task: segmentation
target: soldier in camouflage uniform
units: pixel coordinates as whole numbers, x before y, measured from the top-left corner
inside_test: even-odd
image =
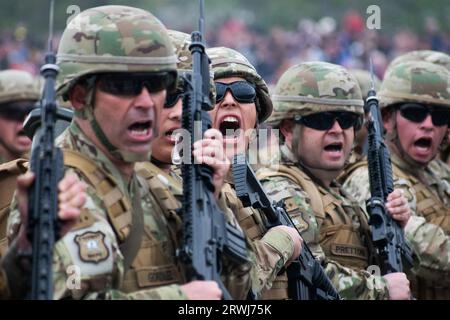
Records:
[[[158,121],[159,135],[152,144],[152,161],[138,164],[140,174],[146,177],[149,183],[161,183],[180,200],[182,193],[182,184],[179,167],[172,166],[174,152],[176,131],[181,128],[183,85],[183,75],[192,70],[192,61],[189,49],[190,35],[169,29],[169,34],[176,48],[178,59],[178,71],[181,76],[177,90],[167,96],[165,105],[161,112]],[[263,287],[270,284],[278,272],[292,254],[293,245],[290,244],[285,234],[281,241],[277,239],[278,233],[274,230],[263,239],[249,244],[253,248],[251,258],[253,262],[251,273],[252,281],[252,291],[256,297]],[[223,187],[220,199],[224,201],[224,207],[229,206],[230,187],[228,183]],[[239,218],[239,213],[248,209],[237,209],[231,205],[231,212],[228,207],[223,212],[229,212]],[[215,98],[214,81],[212,87],[210,99],[214,104]],[[179,203],[174,203],[175,208],[179,207]],[[251,235],[247,233],[248,238]],[[250,211],[247,216],[251,215]],[[241,223],[242,227],[246,226]]]
[[[335,180],[342,170],[353,145],[355,131],[361,126],[363,112],[363,102],[360,89],[355,78],[343,67],[323,62],[308,62],[291,67],[282,75],[277,84],[272,99],[274,103],[274,112],[269,120],[270,124],[280,129],[283,142],[281,149],[282,158],[278,170],[260,169],[257,173],[269,195],[276,201],[283,201],[292,219],[315,255],[322,263],[328,276],[342,297],[350,299],[410,299],[409,283],[404,273],[393,273],[383,276],[373,275],[365,269],[372,264],[378,264],[378,259],[372,244],[367,215],[340,186]],[[397,190],[388,196],[388,208],[394,218],[404,223],[408,220],[410,213],[406,201]]]
[[[420,257],[420,266],[413,270],[417,277],[410,275],[414,297],[422,299],[450,299],[449,275],[450,258],[450,243],[449,239],[450,221],[450,183],[444,178],[450,175],[439,168],[434,170],[430,165],[433,158],[437,156],[440,146],[447,133],[450,116],[450,73],[444,66],[424,61],[411,61],[401,62],[389,67],[378,94],[385,129],[387,130],[386,140],[390,150],[394,176],[394,184],[396,188],[401,188],[408,200],[413,214],[405,229],[406,238]],[[352,172],[348,172],[344,186],[347,191],[353,194],[361,204],[370,196],[366,162],[362,161]]]
[[[263,123],[271,114],[273,107],[268,91],[267,85],[247,59],[241,54],[233,49],[222,47],[217,47],[206,50],[211,60],[217,94],[215,108],[210,112],[214,129],[219,129],[224,137],[224,148],[229,159],[233,158],[235,154],[243,153],[248,155],[249,146],[252,139],[256,139],[259,124]],[[269,275],[271,279],[277,274],[280,268],[300,253],[300,238],[297,231],[285,226],[278,226],[268,231],[264,224],[264,215],[259,211],[252,208],[244,208],[242,203],[236,196],[233,177],[230,172],[226,180],[227,184],[224,189],[228,205],[234,212],[240,224],[255,247],[259,258],[264,258],[260,273],[265,276]],[[287,277],[284,272],[273,281],[266,284],[258,277],[253,289],[254,296],[264,299],[288,299],[287,282]],[[294,247],[294,254],[290,249]],[[273,268],[275,262],[277,267]]]
[[[61,71],[58,91],[64,99],[69,99],[75,111],[75,117],[69,127],[57,140],[57,144],[64,149],[64,158],[66,170],[74,172],[88,184],[87,192],[88,196],[79,221],[64,238],[56,243],[54,259],[54,298],[139,299],[219,299],[222,293],[215,281],[194,281],[186,283],[181,265],[175,257],[180,217],[174,212],[161,212],[159,208],[160,196],[150,192],[147,182],[135,172],[135,162],[149,160],[151,143],[157,132],[156,123],[167,92],[175,89],[177,80],[176,56],[166,29],[158,19],[144,10],[123,6],[104,6],[86,10],[75,17],[66,28],[61,39],[57,57]],[[13,210],[9,222],[10,235],[14,233],[19,223],[17,210]],[[225,263],[223,271],[226,276],[235,277],[230,272],[240,268]],[[224,176],[224,170],[211,164],[217,177]],[[207,155],[194,155],[200,163],[206,162]],[[209,145],[206,138],[200,142]],[[140,287],[147,288],[136,291]]]
[[[38,85],[32,75],[25,71],[13,70],[0,71],[0,164],[16,159],[21,157],[29,151],[31,146],[31,141],[24,133],[22,124],[26,116],[29,113],[40,96]]]
[[[181,230],[182,222],[179,218],[173,219],[175,212],[181,208],[181,201],[183,196],[182,181],[179,170],[172,165],[172,155],[175,144],[175,131],[181,129],[181,99],[186,72],[192,72],[192,60],[188,48],[190,35],[169,29],[169,36],[175,47],[178,58],[177,66],[179,78],[176,90],[167,94],[164,105],[159,106],[157,123],[158,135],[152,143],[152,150],[151,161],[140,162],[136,164],[136,169],[139,175],[145,178],[152,192],[157,198],[159,210],[169,217],[172,216],[172,222],[177,230]],[[224,283],[229,289],[231,295],[236,299],[244,299],[249,289],[250,281],[249,273],[250,265],[245,263],[240,269],[223,279]],[[125,285],[129,288],[141,289],[146,287],[139,281],[133,281],[136,277],[146,266],[142,263],[146,247],[139,252],[131,270],[125,276]],[[213,136],[217,138],[214,152],[218,155],[223,153],[220,131],[210,129],[205,132],[205,137]],[[237,223],[232,213],[223,200],[224,196],[220,193],[218,205],[227,217],[228,221],[237,227]],[[210,98],[214,98],[212,92]]]
[[[23,122],[25,118],[32,109],[40,96],[38,80],[37,82],[29,72],[14,70],[0,71],[0,182],[1,180],[0,193],[0,259],[7,247],[6,232],[7,219],[9,212],[9,207],[15,187],[17,176],[25,171],[16,170],[20,164],[24,162],[27,157],[31,147],[31,141],[25,134],[23,130]]]
[[[403,62],[412,61],[424,61],[443,66],[450,71],[450,56],[443,52],[428,50],[420,50],[416,51],[412,51],[402,55],[396,58],[390,63],[389,68],[391,68],[396,65]],[[441,147],[442,148],[441,155],[441,159],[437,158],[433,160],[429,165],[430,169],[435,171],[437,175],[444,174],[448,174],[449,167],[443,166],[441,160],[449,165],[450,165],[450,130],[449,130],[447,139],[445,139]],[[446,177],[447,182],[450,177],[447,175]]]

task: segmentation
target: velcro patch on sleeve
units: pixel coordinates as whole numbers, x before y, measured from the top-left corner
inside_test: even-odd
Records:
[[[106,260],[110,254],[105,242],[105,234],[100,231],[94,232],[90,231],[85,232],[85,233],[78,235],[73,239],[78,246],[80,260],[84,262],[97,264],[102,261]]]

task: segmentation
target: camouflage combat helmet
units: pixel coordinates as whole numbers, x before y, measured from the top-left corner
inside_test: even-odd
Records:
[[[125,6],[110,5],[92,8],[84,11],[79,14],[68,24],[61,38],[58,50],[57,59],[60,70],[58,93],[66,95],[74,83],[82,77],[89,74],[117,72],[159,72],[166,71],[175,73],[177,59],[165,26],[154,16],[150,13],[141,9]]]
[[[355,77],[359,84],[364,102],[367,98],[367,95],[372,86],[371,77],[370,72],[367,71],[363,69],[349,69],[348,71]],[[380,87],[381,83],[380,79],[375,75],[374,76],[374,86],[376,91],[378,91]]]
[[[38,82],[31,74],[25,71],[17,70],[5,70],[0,72],[0,105],[9,102],[23,100],[38,100],[40,97],[40,92]]]
[[[272,99],[274,103],[274,112],[267,122],[275,127],[279,125],[282,119],[287,119],[319,112],[332,111],[344,111],[353,112],[362,115],[364,102],[363,102],[360,88],[357,81],[354,76],[341,66],[323,62],[306,62],[291,67],[283,73],[276,85]]]
[[[427,104],[435,104],[450,107],[450,72],[443,66],[423,61],[407,61],[388,68],[388,71],[385,76],[378,94],[381,108],[399,103],[410,102],[415,102]]]
[[[448,70],[450,70],[450,56],[442,52],[429,50],[418,50],[416,51],[412,51],[397,57],[389,64],[388,70],[393,67],[401,63],[409,61],[423,61],[443,66]]]
[[[178,72],[180,76],[178,83],[178,87],[183,87],[183,79],[182,75],[187,72],[191,72],[193,67],[192,62],[192,55],[189,49],[191,42],[191,35],[186,33],[174,30],[169,29],[168,33],[173,45],[174,45],[176,54],[178,59],[177,66]],[[215,98],[216,94],[214,80],[212,72],[210,78],[210,99],[212,104],[215,105]]]
[[[258,115],[258,122],[261,123],[265,121],[271,114],[273,109],[273,105],[270,98],[268,86],[256,70],[244,56],[238,52],[232,49],[224,47],[216,47],[214,48],[207,49],[207,53],[211,61],[212,70],[214,73],[214,80],[229,77],[242,77],[247,81],[255,85],[257,98],[256,104]]]
[[[177,64],[177,69],[180,71],[188,70],[192,70],[192,57],[191,53],[189,49],[189,45],[191,44],[191,36],[186,33],[174,30],[168,30],[168,33],[173,45],[174,45],[178,61]]]
[[[409,52],[400,56],[396,58],[390,63],[389,68],[391,68],[403,62],[412,61],[422,61],[429,62],[434,64],[444,66],[450,73],[450,55],[441,52],[429,50],[419,50],[410,52]],[[442,150],[448,147],[449,141],[448,137],[446,135],[441,145]]]
[[[150,13],[141,9],[125,6],[110,5],[92,8],[84,11],[77,15],[68,25],[64,31],[58,48],[57,61],[60,69],[58,93],[67,99],[71,88],[82,78],[88,75],[94,75],[104,73],[155,72],[167,72],[173,75],[173,80],[169,85],[168,90],[175,89],[177,76],[176,66],[177,58],[166,28],[159,20]],[[151,151],[146,155],[120,150],[111,143],[94,116],[93,107],[94,86],[91,80],[87,86],[86,107],[75,110],[75,116],[88,120],[95,134],[100,141],[114,157],[127,162],[145,161],[149,159]]]

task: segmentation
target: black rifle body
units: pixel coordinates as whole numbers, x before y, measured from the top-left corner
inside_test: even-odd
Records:
[[[32,271],[29,298],[43,300],[53,299],[53,289],[52,268],[54,244],[58,236],[58,183],[62,178],[64,172],[63,155],[61,149],[54,147],[57,107],[55,90],[56,78],[59,70],[55,63],[56,59],[55,55],[51,52],[46,55],[45,64],[41,69],[41,74],[45,80],[42,98],[40,102],[41,116],[41,127],[35,137],[39,142],[34,144],[31,154],[30,169],[35,175],[35,179],[29,191],[28,214],[27,234],[31,243],[32,251],[31,258]]]
[[[373,89],[369,91],[366,106],[370,111],[370,118],[367,123],[368,131],[368,169],[371,197],[367,202],[367,211],[370,217],[369,222],[371,229],[373,242],[377,249],[381,260],[382,274],[397,272],[403,272],[405,264],[409,267],[412,266],[412,252],[405,240],[403,231],[399,224],[388,214],[385,204],[388,196],[394,189],[392,169],[389,150],[384,142],[383,135],[383,124],[375,91]]]
[[[289,265],[286,270],[288,279],[288,290],[289,298],[295,300],[335,300],[341,298],[330,281],[319,262],[314,257],[305,241],[304,240],[300,256]],[[268,230],[274,226],[283,225],[295,228],[294,224],[282,203],[272,203],[258,180],[243,154],[235,156],[233,160],[233,175],[235,186],[236,194],[245,207],[251,207],[258,209],[264,213],[267,222],[266,226]]]
[[[223,294],[224,300],[232,298],[222,282],[220,275],[222,268],[222,260],[224,256],[236,263],[247,263],[247,250],[245,238],[241,230],[236,228],[227,222],[225,215],[218,207],[214,195],[215,188],[212,182],[212,169],[205,165],[195,163],[192,154],[192,146],[195,141],[202,138],[205,131],[211,127],[211,120],[207,111],[212,109],[209,94],[210,88],[209,59],[205,52],[205,47],[202,41],[202,34],[196,31],[192,35],[191,51],[193,62],[193,69],[192,74],[185,74],[185,95],[183,99],[182,128],[188,131],[191,138],[189,153],[190,163],[183,163],[181,167],[183,182],[183,194],[182,215],[184,228],[182,246],[177,254],[186,266],[188,280],[198,279],[203,280],[213,280],[217,282]]]

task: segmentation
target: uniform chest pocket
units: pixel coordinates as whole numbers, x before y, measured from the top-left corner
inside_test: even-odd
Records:
[[[154,267],[143,267],[136,270],[136,275],[139,288],[145,288],[154,287],[172,284],[181,282],[178,271],[175,265],[161,265]]]
[[[134,269],[135,268],[143,266],[156,265],[156,266],[174,262],[168,257],[175,256],[172,254],[173,250],[172,245],[169,245],[168,241],[161,241],[157,242],[152,240],[147,239],[143,239],[140,248],[132,265]]]
[[[366,262],[368,261],[368,250],[364,245],[364,243],[358,229],[351,225],[346,225],[343,224],[339,225],[326,227],[321,230],[320,243],[325,253],[331,255],[336,258],[337,257],[352,259],[355,259]]]

